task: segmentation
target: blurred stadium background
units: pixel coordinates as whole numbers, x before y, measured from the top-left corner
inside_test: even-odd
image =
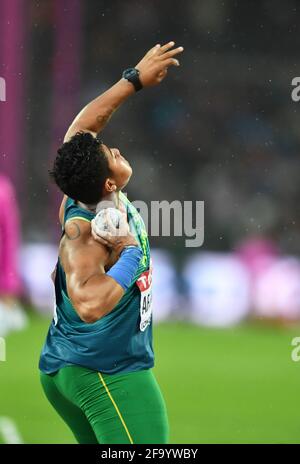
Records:
[[[6,102],[0,102],[0,172],[3,182],[11,181],[20,214],[21,242],[17,254],[20,281],[9,296],[3,288],[0,300],[0,336],[5,337],[7,360],[0,363],[0,443],[74,443],[72,436],[44,398],[39,383],[37,366],[40,351],[51,316],[53,291],[49,277],[56,260],[59,229],[57,214],[61,196],[48,180],[48,170],[69,123],[82,106],[119,79],[122,70],[136,63],[150,46],[172,40],[186,48],[179,69],[171,71],[162,86],[139,93],[119,110],[102,135],[106,143],[120,148],[133,165],[134,175],[127,190],[131,200],[205,200],[205,241],[201,248],[185,248],[184,237],[155,237],[151,239],[155,268],[154,317],[155,323],[156,372],[166,397],[171,423],[171,443],[300,443],[299,364],[291,360],[292,339],[300,334],[300,225],[299,216],[300,118],[299,105],[291,99],[291,80],[299,74],[298,47],[300,8],[297,0],[263,0],[259,2],[226,0],[151,1],[53,0],[0,0],[0,76],[6,79]],[[5,231],[4,190],[0,189],[2,214],[0,229],[0,274],[6,276],[5,247],[12,246]],[[20,306],[13,322],[6,317],[12,300]]]

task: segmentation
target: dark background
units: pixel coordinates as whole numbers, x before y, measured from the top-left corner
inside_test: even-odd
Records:
[[[47,172],[69,124],[80,108],[118,80],[124,68],[135,65],[147,50],[155,44],[172,40],[186,49],[180,59],[181,67],[170,70],[166,79],[160,86],[140,92],[121,108],[104,131],[103,138],[108,145],[118,147],[133,164],[134,175],[128,189],[129,197],[134,200],[205,200],[205,249],[232,250],[241,239],[258,235],[275,239],[284,252],[298,252],[299,231],[299,104],[291,100],[291,79],[299,74],[299,1],[235,1],[229,0],[175,1],[46,1],[27,0],[19,3],[24,35],[15,50],[21,50],[23,98],[13,110],[23,117],[19,128],[15,126],[15,137],[21,137],[22,143],[16,149],[14,165],[8,169],[5,157],[1,159],[1,169],[18,178],[16,182],[22,212],[24,240],[56,241],[58,232],[56,211],[61,196],[48,181]],[[177,254],[188,253],[181,238],[152,238],[153,245],[172,248]],[[12,138],[8,147],[13,152],[15,142]]]

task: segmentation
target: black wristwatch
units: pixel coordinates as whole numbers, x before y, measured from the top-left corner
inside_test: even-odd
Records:
[[[143,86],[139,78],[139,74],[140,74],[139,70],[135,68],[128,68],[123,72],[122,77],[132,83],[136,91],[142,90]]]

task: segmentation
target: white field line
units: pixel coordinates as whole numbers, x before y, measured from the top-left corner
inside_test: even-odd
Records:
[[[23,441],[21,436],[14,421],[10,418],[8,417],[0,416],[0,434],[3,438],[5,444],[23,444]]]

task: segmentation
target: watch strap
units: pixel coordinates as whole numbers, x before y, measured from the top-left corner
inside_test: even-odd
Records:
[[[128,68],[123,72],[122,77],[132,83],[136,91],[142,90],[143,86],[139,78],[139,74],[140,74],[139,70],[135,68]]]

